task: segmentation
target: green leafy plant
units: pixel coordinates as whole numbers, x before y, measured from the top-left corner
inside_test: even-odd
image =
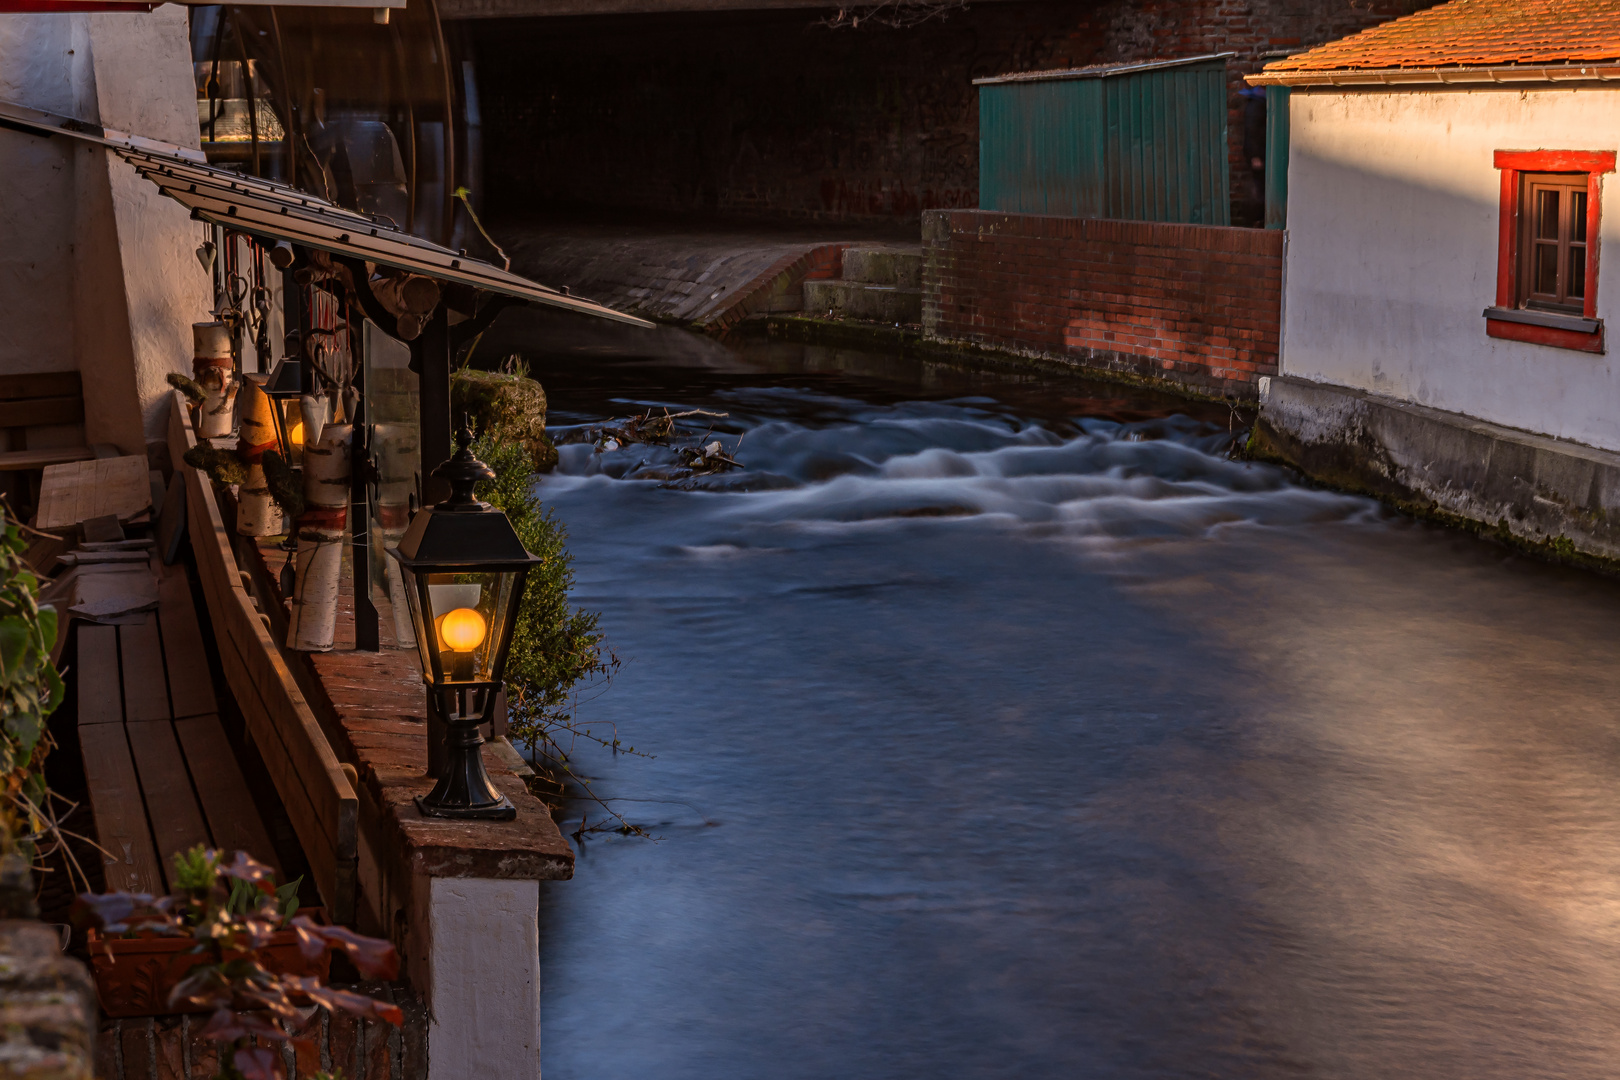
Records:
[[[261,902],[262,892],[255,884],[234,878],[231,883],[227,907],[232,914],[246,915],[258,908]],[[299,910],[299,888],[303,880],[302,876],[275,888],[273,894],[276,906],[284,920],[290,920]]]
[[[308,961],[319,961],[334,950],[344,953],[364,978],[395,979],[398,975],[398,955],[389,942],[360,935],[341,927],[324,926],[303,915],[295,915],[297,881],[276,889],[270,869],[239,850],[228,863],[221,852],[200,847],[174,856],[174,894],[161,897],[123,892],[80,895],[75,919],[98,925],[107,935],[149,935],[192,938],[195,963],[170,993],[170,1006],[199,1005],[214,1010],[199,1035],[221,1045],[219,1076],[223,1080],[283,1080],[284,1070],[280,1053],[266,1043],[287,1042],[308,1048],[308,1042],[289,1035],[283,1023],[297,1016],[299,1002],[309,1002],[399,1026],[404,1016],[396,1005],[325,985],[319,977],[284,974],[267,968],[263,952],[276,931],[286,926],[295,932],[300,953]]]
[[[49,655],[58,629],[55,609],[38,603],[39,581],[23,560],[26,543],[18,526],[0,520],[5,525],[0,535],[0,774],[4,800],[0,802],[0,824],[4,833],[0,846],[32,860],[38,842],[54,830],[42,765],[52,745],[46,722],[63,698],[63,682]]]
[[[618,664],[604,645],[598,614],[571,607],[569,597],[574,578],[564,527],[533,493],[534,475],[527,450],[521,445],[483,436],[472,449],[497,476],[479,487],[479,497],[504,510],[525,547],[542,561],[529,574],[512,639],[507,667],[508,697],[521,705],[511,709],[514,735],[526,741],[543,733],[544,724],[565,718],[573,689],[580,682],[609,676]]]

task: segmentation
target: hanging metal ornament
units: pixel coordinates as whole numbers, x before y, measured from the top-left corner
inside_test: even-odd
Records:
[[[206,273],[212,273],[217,251],[215,244],[211,239],[206,239],[198,247],[195,253],[198,260]]]

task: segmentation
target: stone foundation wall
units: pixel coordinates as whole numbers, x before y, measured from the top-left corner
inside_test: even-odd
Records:
[[[1321,483],[1374,496],[1406,510],[1457,523],[1470,523],[1539,552],[1569,561],[1594,563],[1611,572],[1620,566],[1620,454],[1341,386],[1285,376],[1266,379],[1262,385],[1261,410],[1249,450],[1257,456],[1289,463]]]
[[[978,125],[976,77],[1009,72],[1230,51],[1229,145],[1237,223],[1258,223],[1257,192],[1243,152],[1242,74],[1257,71],[1271,54],[1331,40],[1429,5],[1430,0],[1006,0],[978,4],[915,28],[832,30],[816,25],[826,12],[804,10],[468,20],[454,24],[477,68],[489,206],[496,215],[520,214],[529,207],[556,203],[848,222],[914,222],[929,209],[978,206]],[[525,10],[522,0],[495,5],[504,14]]]
[[[1277,372],[1280,326],[1283,233],[1276,231],[1004,214],[981,211],[930,211],[924,218],[923,320],[925,337],[1041,356],[1119,373],[1168,380],[1212,396],[1254,399],[1259,377]]]

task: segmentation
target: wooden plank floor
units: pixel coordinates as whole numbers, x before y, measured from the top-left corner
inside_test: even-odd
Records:
[[[161,574],[159,611],[138,623],[118,627],[81,624],[71,678],[77,679],[78,727],[91,805],[106,858],[107,888],[153,893],[168,892],[172,855],[201,844],[231,852],[243,850],[281,872],[274,848],[221,723],[191,592],[182,565],[164,567],[154,560],[154,571]]]

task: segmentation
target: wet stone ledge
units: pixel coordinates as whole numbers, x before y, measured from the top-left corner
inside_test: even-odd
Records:
[[[1405,511],[1483,531],[1552,558],[1609,571],[1620,569],[1620,454],[1524,431],[1359,390],[1287,376],[1275,376],[1261,381],[1261,412],[1248,449],[1254,456],[1290,464],[1318,482],[1371,495]]]

